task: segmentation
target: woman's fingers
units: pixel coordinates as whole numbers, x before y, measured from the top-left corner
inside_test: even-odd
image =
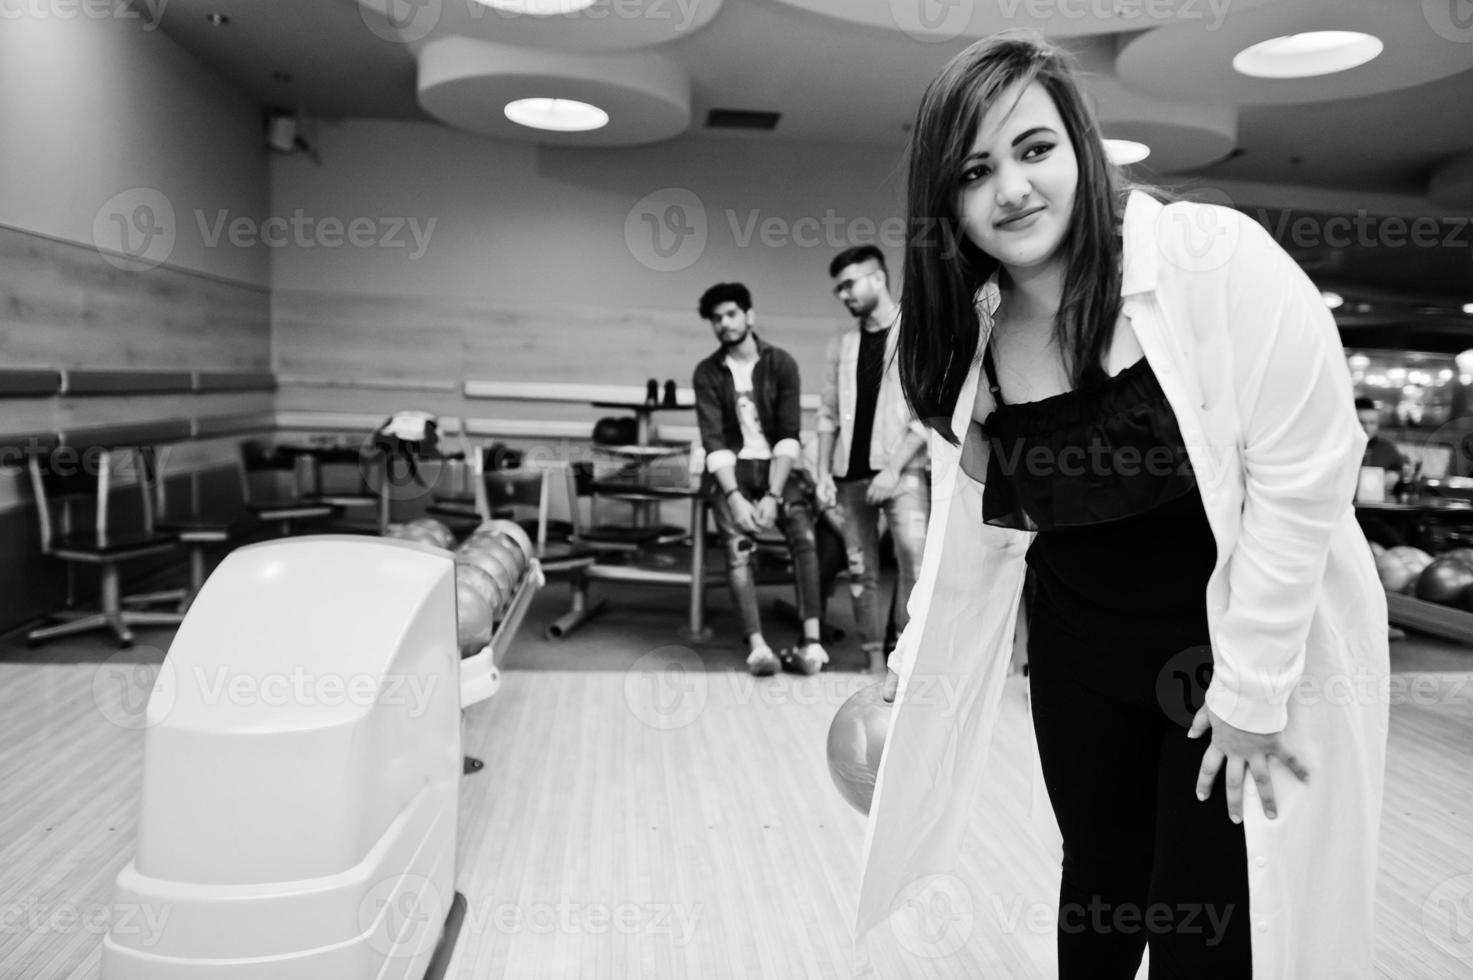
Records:
[[[1225,758],[1224,754],[1214,746],[1209,745],[1204,754],[1196,785],[1196,794],[1199,801],[1204,801],[1210,796],[1213,784]]]
[[[1188,732],[1188,738],[1194,739],[1207,732],[1210,728],[1210,722],[1208,710],[1205,705],[1199,709],[1194,717]]]
[[[1228,814],[1231,821],[1235,824],[1241,823],[1243,807],[1242,802],[1243,792],[1245,761],[1241,758],[1227,756],[1224,767],[1224,773]]]
[[[1278,756],[1283,765],[1298,779],[1302,782],[1308,783],[1309,779],[1309,773],[1306,767],[1293,755],[1287,751],[1283,751]]]
[[[1269,819],[1275,819],[1277,814],[1276,804],[1271,775],[1269,770],[1268,757],[1264,755],[1257,755],[1248,760],[1248,767],[1254,780],[1264,814]]]

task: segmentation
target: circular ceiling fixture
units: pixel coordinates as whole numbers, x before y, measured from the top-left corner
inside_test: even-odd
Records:
[[[1151,150],[1147,144],[1131,140],[1105,138],[1103,142],[1109,159],[1118,166],[1128,166],[1146,159],[1150,154]]]
[[[1051,38],[1119,34],[1175,24],[1208,31],[1219,28],[1230,4],[1203,3],[1192,0],[1057,0],[978,2],[974,0],[908,0],[776,0],[807,13],[903,35],[928,43],[945,43],[964,38],[983,38],[1007,29],[1030,28],[1044,33]],[[1231,0],[1232,15],[1269,3],[1273,0]]]
[[[1473,66],[1473,45],[1460,42],[1457,32],[1433,30],[1417,4],[1388,3],[1383,0],[1303,0],[1293,3],[1275,2],[1254,9],[1251,16],[1238,16],[1237,8],[1213,31],[1174,26],[1144,31],[1122,42],[1114,63],[1119,79],[1133,88],[1164,99],[1215,102],[1236,105],[1284,105],[1347,100],[1406,89],[1463,73]],[[1346,70],[1359,57],[1355,70]],[[1267,50],[1257,47],[1267,40]]]
[[[584,102],[568,99],[532,97],[515,100],[505,105],[504,114],[511,121],[530,128],[555,132],[585,132],[600,129],[608,124],[609,114],[598,107]]]
[[[592,6],[598,0],[473,0],[482,5],[511,14],[525,14],[531,16],[551,16],[572,14]]]
[[[619,54],[583,54],[537,50],[463,37],[444,37],[425,43],[418,57],[418,101],[427,113],[452,126],[489,136],[552,145],[579,146],[628,146],[652,143],[675,137],[687,130],[691,118],[689,78],[676,63],[654,52]]]
[[[366,25],[378,37],[416,47],[433,40],[460,37],[513,46],[581,52],[642,50],[692,37],[711,23],[723,5],[723,0],[408,0],[356,0]]]
[[[1342,295],[1332,291],[1323,291],[1321,294],[1323,300],[1328,308],[1332,310],[1339,308],[1345,303]]]
[[[1260,78],[1300,78],[1327,75],[1356,68],[1378,57],[1384,49],[1382,41],[1373,35],[1354,31],[1315,31],[1285,35],[1256,43],[1239,52],[1232,60],[1233,69],[1245,75]]]

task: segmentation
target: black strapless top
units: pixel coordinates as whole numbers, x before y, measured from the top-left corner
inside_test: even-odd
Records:
[[[1098,524],[1136,516],[1195,491],[1195,478],[1176,419],[1155,375],[1145,357],[1098,385],[1012,406],[1002,402],[989,345],[983,363],[997,408],[981,426],[991,445],[984,492],[983,515],[985,522],[1033,532]]]
[[[984,362],[997,407],[982,426],[991,448],[983,499],[984,520],[991,524],[1038,532],[1026,555],[1038,585],[1036,610],[1047,609],[1051,633],[1087,639],[1092,649],[1115,642],[1174,650],[1208,642],[1204,592],[1215,563],[1216,546],[1175,414],[1145,358],[1099,384],[1036,401],[1008,406],[1002,402],[989,349]],[[1065,644],[1041,634],[1035,638],[1054,648]]]

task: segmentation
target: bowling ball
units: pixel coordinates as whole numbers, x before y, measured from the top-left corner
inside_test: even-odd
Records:
[[[475,565],[489,574],[503,593],[509,597],[514,593],[517,577],[514,571],[509,567],[505,556],[478,543],[462,546],[456,553],[457,560]]]
[[[441,547],[435,534],[431,529],[410,523],[391,524],[383,536],[396,539],[415,541],[428,544],[437,547]]]
[[[491,551],[509,567],[513,574],[514,580],[520,581],[528,566],[525,556],[519,547],[513,541],[498,535],[493,537],[483,537],[475,540],[475,547]]]
[[[1417,576],[1402,558],[1387,552],[1376,556],[1375,561],[1379,578],[1384,588],[1390,592],[1401,593],[1416,582]]]
[[[420,517],[407,522],[408,526],[423,528],[433,540],[437,547],[449,550],[455,546],[455,538],[448,526],[438,520],[428,517]]]
[[[1467,547],[1457,547],[1442,553],[1438,557],[1444,559],[1451,559],[1460,561],[1472,568],[1473,568],[1473,548]]]
[[[596,423],[592,435],[592,441],[597,444],[614,445],[624,444],[623,429],[619,419],[609,417],[599,418]]]
[[[473,547],[492,552],[508,566],[515,579],[519,580],[528,565],[523,553],[516,543],[501,535],[482,532],[473,536],[461,547]]]
[[[457,565],[456,583],[457,637],[459,649],[463,656],[473,655],[490,643],[494,628],[494,610],[483,587],[462,571],[486,574],[478,569]]]
[[[831,722],[827,738],[827,760],[833,782],[843,798],[862,813],[868,814],[873,795],[880,761],[890,724],[893,705],[882,700],[884,681],[860,689],[841,706]]]
[[[475,534],[489,532],[503,535],[513,541],[522,552],[525,560],[524,565],[529,564],[535,557],[535,548],[532,540],[526,531],[514,521],[502,519],[495,519],[484,522],[476,528]]]
[[[1473,569],[1457,559],[1440,558],[1431,562],[1418,576],[1415,591],[1417,598],[1446,605],[1462,605],[1464,593],[1473,582]]]
[[[1433,561],[1432,556],[1426,552],[1411,546],[1398,546],[1387,549],[1387,553],[1403,560],[1414,574],[1419,574]]]
[[[491,575],[481,568],[462,560],[457,555],[456,566],[457,585],[463,580],[484,595],[486,601],[491,607],[494,613],[499,612],[507,600],[508,596]]]

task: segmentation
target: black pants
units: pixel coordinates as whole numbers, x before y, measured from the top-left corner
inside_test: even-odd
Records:
[[[1186,736],[1190,718],[1200,706],[1211,671],[1210,648],[1160,654],[1095,646],[1064,633],[1046,603],[1036,603],[1030,636],[1030,690],[1033,717],[1045,780],[1064,843],[1057,942],[1060,980],[1132,980],[1149,941],[1150,980],[1249,980],[1251,973],[1247,867],[1243,828],[1228,820],[1222,776],[1206,802],[1197,801],[1194,786],[1209,735],[1190,741]]]

